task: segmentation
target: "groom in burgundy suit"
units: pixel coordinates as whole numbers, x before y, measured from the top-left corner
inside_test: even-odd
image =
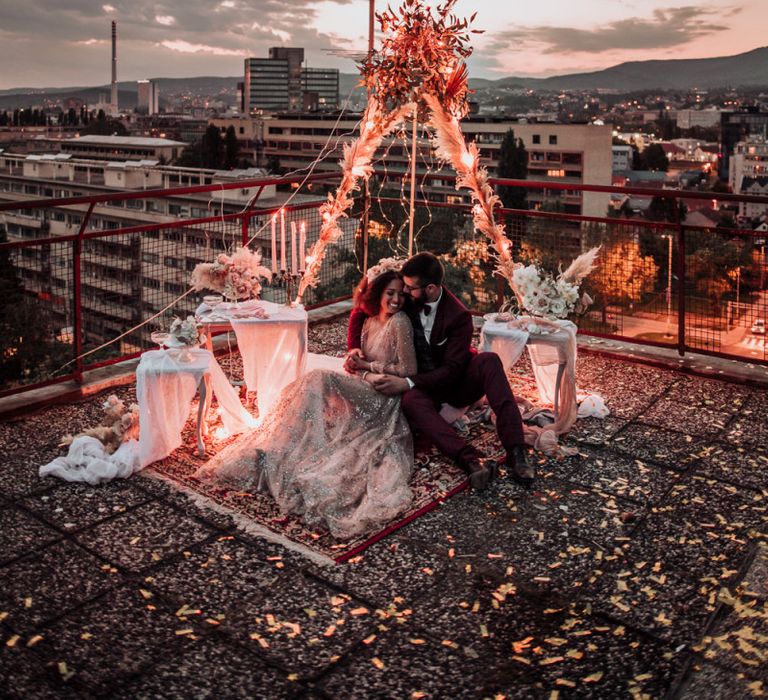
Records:
[[[424,434],[446,455],[454,460],[469,473],[471,486],[478,490],[485,489],[498,472],[498,466],[494,460],[486,458],[460,436],[439,414],[443,402],[458,407],[469,406],[485,395],[496,416],[496,427],[500,440],[506,451],[506,465],[509,474],[521,484],[530,485],[536,474],[528,461],[524,444],[522,420],[500,360],[495,353],[475,353],[471,347],[473,327],[471,314],[455,295],[442,285],[444,271],[441,263],[433,254],[424,252],[414,256],[405,263],[401,272],[410,301],[406,310],[413,324],[418,367],[418,373],[407,378],[386,375],[376,381],[375,388],[386,395],[402,395],[402,408],[413,430]],[[360,337],[365,314],[359,307],[351,313],[348,332],[348,354],[360,354]]]

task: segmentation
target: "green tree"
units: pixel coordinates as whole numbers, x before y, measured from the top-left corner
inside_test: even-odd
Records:
[[[636,171],[647,170],[646,162],[644,157],[635,143],[632,143],[632,163],[631,168]]]
[[[605,244],[600,256],[601,260],[599,267],[590,277],[590,285],[602,298],[604,304],[619,303],[635,303],[641,300],[643,295],[653,291],[657,278],[659,267],[652,256],[643,255],[638,241],[623,239],[617,239]]]
[[[230,169],[235,168],[238,162],[239,148],[240,148],[234,127],[231,124],[226,131],[224,142],[224,152],[225,150],[224,164],[225,168]]]
[[[669,160],[663,148],[660,144],[650,144],[643,153],[646,166],[646,169],[650,170],[667,172],[669,168]]]
[[[198,168],[202,167],[202,146],[201,142],[197,141],[186,146],[181,153],[174,164],[180,167]]]
[[[528,170],[528,155],[521,139],[515,138],[514,132],[511,128],[506,133],[500,147],[496,176],[500,178],[522,180],[527,178]],[[502,201],[504,207],[515,209],[527,209],[527,196],[525,188],[498,185],[497,192]]]
[[[219,128],[212,124],[209,124],[202,138],[201,147],[201,165],[205,168],[217,169],[221,168],[224,158],[224,144],[221,138]]]
[[[646,213],[646,218],[653,221],[684,222],[687,212],[687,208],[684,202],[677,202],[672,198],[656,196],[652,199],[650,204]]]

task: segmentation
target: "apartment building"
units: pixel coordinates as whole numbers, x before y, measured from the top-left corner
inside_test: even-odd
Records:
[[[242,243],[241,220],[195,224],[193,220],[237,214],[258,194],[248,232],[256,237],[252,245],[263,249],[265,265],[271,265],[270,214],[259,210],[274,210],[286,200],[288,193],[277,193],[274,186],[249,186],[218,192],[103,202],[95,205],[85,232],[107,232],[128,227],[153,227],[149,230],[84,240],[82,245],[81,290],[85,339],[93,345],[108,341],[164,308],[188,290],[190,273],[198,263],[212,260],[215,255]],[[256,169],[225,171],[159,166],[153,161],[105,161],[77,158],[68,154],[24,155],[0,152],[0,202],[25,201],[40,198],[64,198],[223,183],[264,177],[266,172]],[[72,326],[72,302],[75,292],[72,242],[51,243],[21,249],[13,260],[26,290],[51,308],[57,330]],[[9,241],[29,241],[78,234],[89,204],[43,209],[12,210],[0,213],[0,226],[5,228]],[[314,209],[289,213],[286,219],[307,220],[307,243],[313,243],[319,232],[319,218],[308,218],[323,196],[295,195],[290,205],[315,205]],[[123,354],[148,346],[149,326],[127,336],[118,349]],[[191,295],[177,304],[172,312],[181,316],[193,312],[197,302]],[[192,220],[181,227],[162,227],[180,220]]]
[[[729,175],[728,182],[733,192],[739,194],[765,196],[768,192],[768,139],[755,137],[746,139],[735,144],[734,148],[729,160]],[[760,204],[739,202],[739,216],[751,219],[762,217],[767,211],[766,205]]]
[[[164,138],[125,136],[111,136],[88,135],[67,139],[47,139],[40,143],[50,151],[56,151],[78,157],[97,160],[162,160],[170,162],[178,158],[187,143]]]
[[[720,130],[721,128],[720,159],[718,170],[719,177],[723,180],[728,180],[730,172],[730,158],[734,151],[736,144],[748,137],[767,139],[768,135],[768,111],[763,111],[757,107],[749,107],[744,110],[721,112]]]
[[[611,185],[613,160],[611,126],[590,124],[522,123],[499,118],[471,117],[460,122],[467,140],[475,140],[480,149],[482,161],[493,174],[498,162],[498,154],[505,135],[510,128],[522,140],[528,154],[528,179],[563,184],[580,184]],[[358,115],[340,118],[336,115],[279,114],[264,120],[264,157],[276,157],[283,169],[298,170],[319,159],[314,171],[338,171],[338,161],[342,154],[343,144],[356,136]],[[609,203],[609,195],[602,193],[584,193],[574,190],[532,190],[528,192],[529,206],[534,209],[551,207],[567,213],[594,216],[605,216]],[[399,176],[410,170],[411,140],[410,132],[406,131],[387,139],[376,163],[377,170]],[[449,202],[469,202],[469,196],[456,191],[452,182],[436,179],[427,184],[432,200]],[[417,169],[420,173],[439,170],[428,141],[420,138],[417,145]]]

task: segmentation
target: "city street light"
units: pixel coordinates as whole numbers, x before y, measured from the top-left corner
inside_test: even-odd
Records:
[[[671,330],[671,297],[672,275],[672,234],[666,234],[662,236],[668,239],[668,268],[666,296],[667,309],[666,328],[665,337],[669,338],[672,337]]]

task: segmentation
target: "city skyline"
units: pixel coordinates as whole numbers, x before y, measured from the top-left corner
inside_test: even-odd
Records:
[[[354,61],[332,54],[339,50],[366,51],[369,3],[365,0],[297,0],[289,5],[272,0],[220,0],[214,7],[199,0],[182,3],[172,0],[159,4],[144,2],[75,0],[53,3],[48,0],[32,0],[19,5],[2,0],[1,63],[14,69],[0,74],[0,89],[105,84],[109,82],[110,21],[118,22],[118,81],[146,78],[210,75],[235,76],[241,73],[245,56],[265,56],[270,46],[303,46],[309,67],[332,67],[348,73],[356,72]],[[625,61],[677,58],[700,58],[736,54],[765,45],[762,29],[768,21],[768,9],[762,0],[727,3],[710,2],[682,5],[671,0],[584,0],[580,3],[548,0],[524,8],[502,7],[487,0],[458,0],[455,10],[460,17],[478,13],[472,27],[485,32],[471,36],[475,52],[468,62],[471,77],[544,76],[603,69]],[[382,11],[387,5],[379,0],[377,10]]]

